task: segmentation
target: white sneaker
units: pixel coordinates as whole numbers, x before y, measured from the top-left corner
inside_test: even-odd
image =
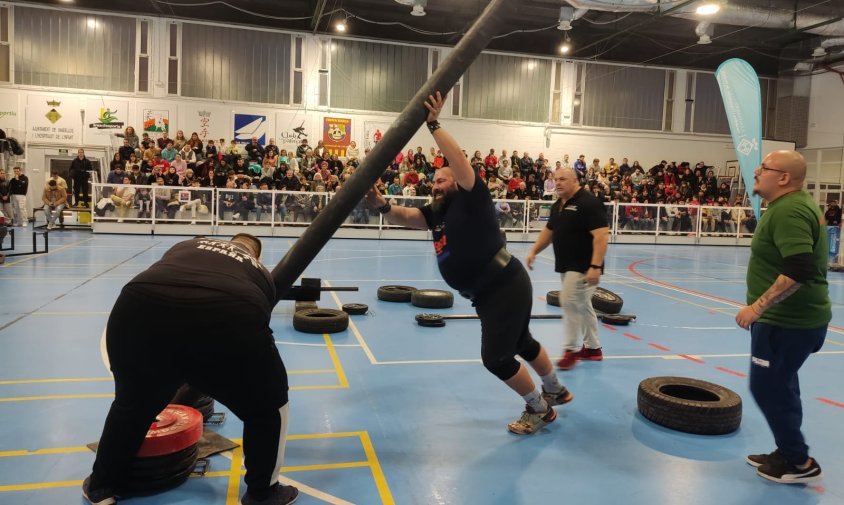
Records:
[[[232,217],[233,220],[239,220],[240,218],[240,214],[238,213],[234,213]]]
[[[47,229],[50,230],[52,230],[54,228],[54,224],[50,223],[47,224]]]
[[[194,221],[193,219],[190,223],[191,225],[195,225],[196,223],[195,219]]]
[[[186,210],[186,206],[185,205],[181,205],[183,206],[180,206],[179,210],[180,212],[184,212]]]
[[[121,219],[119,219],[118,218],[117,223],[122,223],[123,221],[122,217]]]

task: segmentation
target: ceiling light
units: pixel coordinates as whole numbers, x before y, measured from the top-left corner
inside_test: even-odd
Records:
[[[706,45],[711,43],[711,40],[710,35],[704,33],[700,35],[699,39],[696,44]]]
[[[403,5],[407,5],[409,6],[414,4],[413,0],[394,0],[399,4]]]
[[[574,17],[574,8],[565,6],[560,8],[560,10],[557,29],[563,31],[567,31],[572,29],[571,22]]]
[[[341,20],[343,21],[338,21],[335,26],[336,31],[342,33],[346,32],[347,28],[345,20]]]
[[[568,31],[566,31],[563,41],[559,47],[559,52],[564,55],[569,54],[572,49],[572,45],[570,37]]]
[[[75,1],[73,0],[59,0],[63,3],[72,3]]]
[[[87,19],[86,23],[88,27],[93,29],[97,27],[98,24],[95,18],[87,18]]]
[[[827,55],[827,52],[824,47],[820,46],[816,48],[815,48],[812,54],[812,57],[819,58]]]
[[[798,72],[808,72],[812,70],[814,66],[810,63],[804,62],[800,62],[795,65],[794,70]]]
[[[700,5],[696,9],[696,13],[700,15],[712,15],[720,11],[721,6],[719,2],[710,1],[706,1]]]

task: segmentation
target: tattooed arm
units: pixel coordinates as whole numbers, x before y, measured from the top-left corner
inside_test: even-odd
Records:
[[[780,274],[774,282],[753,304],[742,307],[736,317],[736,321],[738,325],[745,329],[749,329],[750,325],[757,320],[769,308],[787,298],[797,291],[803,285],[786,275]]]

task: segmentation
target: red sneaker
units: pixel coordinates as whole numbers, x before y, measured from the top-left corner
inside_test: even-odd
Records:
[[[584,346],[579,354],[578,359],[582,360],[593,361],[599,361],[603,360],[602,348],[591,349]]]
[[[577,361],[577,352],[573,351],[565,351],[563,356],[556,364],[557,368],[561,370],[568,370],[572,369],[575,365]]]

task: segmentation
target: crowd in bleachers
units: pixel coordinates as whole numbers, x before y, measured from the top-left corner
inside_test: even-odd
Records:
[[[106,180],[108,184],[132,184],[191,188],[190,199],[177,201],[167,196],[156,199],[155,207],[172,217],[176,211],[191,210],[193,216],[210,206],[210,193],[201,188],[254,190],[248,193],[220,191],[218,211],[221,219],[229,211],[235,220],[245,220],[251,212],[260,220],[261,214],[274,210],[283,220],[288,216],[309,222],[325,204],[325,198],[291,195],[275,203],[268,191],[332,193],[340,189],[369,152],[362,152],[353,141],[342,157],[332,153],[319,140],[314,147],[304,138],[294,151],[279,147],[273,138],[262,146],[254,136],[248,144],[241,144],[223,139],[202,141],[195,131],[187,138],[180,129],[171,139],[166,132],[154,140],[145,132],[140,138],[130,126],[122,135],[122,145],[115,154]],[[558,167],[573,168],[582,185],[604,202],[619,202],[618,229],[691,232],[699,211],[703,232],[733,233],[739,225],[751,233],[756,225],[751,213],[735,208],[743,205],[742,199],[733,197],[729,182],[719,182],[712,167],[700,162],[695,165],[663,161],[648,168],[624,158],[618,164],[612,157],[605,164],[595,157],[589,165],[582,153],[572,163],[568,154],[553,162],[540,153],[535,159],[528,152],[489,149],[486,156],[479,151],[465,155],[484,181],[495,199],[520,200],[555,200],[553,172]],[[433,146],[426,152],[420,146],[398,154],[375,185],[385,194],[396,197],[431,196],[434,170],[449,163]],[[150,202],[154,197],[143,191],[124,190],[107,196],[116,209],[133,206],[139,209],[141,217],[149,217]],[[368,218],[368,211],[357,208],[352,219],[363,222]],[[657,204],[663,206],[658,215],[656,206],[647,204]]]

